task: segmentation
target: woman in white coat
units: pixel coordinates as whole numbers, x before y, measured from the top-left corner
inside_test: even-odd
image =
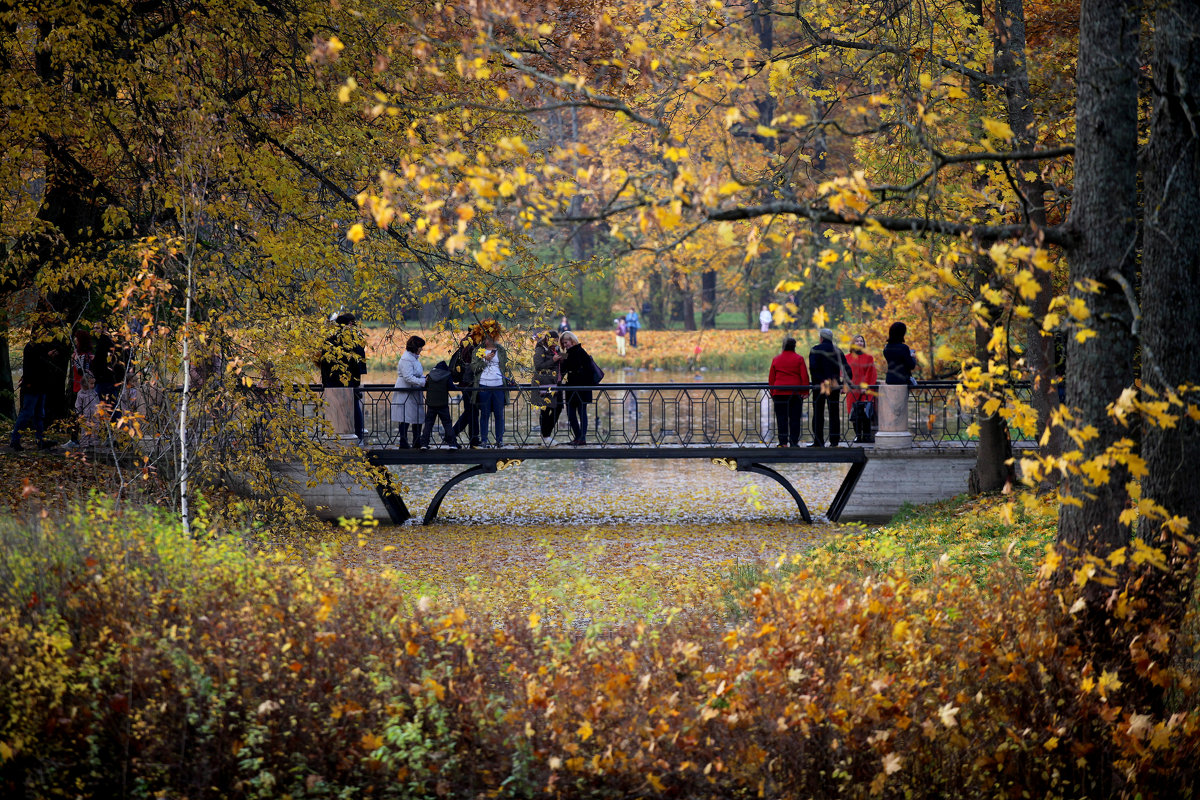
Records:
[[[391,403],[391,419],[399,423],[398,440],[398,447],[405,449],[416,446],[420,439],[425,415],[424,392],[419,390],[425,386],[426,380],[419,356],[426,342],[421,336],[413,335],[407,340],[406,349],[399,360],[397,370],[396,389],[410,389],[414,391],[393,391]],[[411,425],[413,432],[413,445],[409,444],[408,433]]]

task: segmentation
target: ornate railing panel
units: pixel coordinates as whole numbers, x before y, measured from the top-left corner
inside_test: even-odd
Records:
[[[593,402],[588,405],[588,445],[613,448],[642,447],[736,446],[759,447],[776,443],[776,424],[769,387],[765,384],[703,383],[647,383],[643,384],[613,384],[591,387]],[[918,444],[949,445],[969,443],[968,428],[976,414],[959,403],[954,382],[927,382],[911,388],[909,406],[909,428]],[[509,390],[509,403],[505,408],[505,447],[543,447],[538,420],[543,401],[540,387],[520,386]],[[391,419],[393,394],[416,391],[371,384],[360,389],[367,447],[393,448],[398,442],[398,424]],[[565,407],[570,390],[560,389],[563,408],[554,427],[554,437],[559,444],[572,439]],[[811,439],[810,429],[813,393],[820,388],[806,385],[809,395],[804,402],[802,445]],[[850,441],[854,435],[843,397],[838,406],[843,443]],[[461,393],[454,392],[451,401],[451,416],[456,421],[462,412]],[[1028,386],[1016,387],[1020,396],[1028,397]],[[440,429],[431,436],[432,445],[441,441]],[[1019,431],[1013,430],[1014,442],[1023,440]],[[465,445],[467,437],[465,429],[458,439]]]

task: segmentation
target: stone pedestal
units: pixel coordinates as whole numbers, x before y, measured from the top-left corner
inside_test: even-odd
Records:
[[[909,387],[904,385],[893,385],[883,384],[878,387],[877,410],[879,422],[879,428],[875,437],[875,444],[877,449],[898,449],[911,447],[913,438],[908,429],[908,403]]]
[[[344,438],[348,435],[351,439],[355,439],[354,414],[354,407],[355,401],[354,388],[326,388],[322,391],[325,402],[325,416],[331,425],[334,438]]]

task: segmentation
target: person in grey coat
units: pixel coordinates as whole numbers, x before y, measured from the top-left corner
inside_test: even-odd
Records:
[[[398,361],[397,376],[391,402],[391,414],[392,420],[399,423],[398,436],[398,447],[405,449],[418,446],[425,414],[422,390],[426,384],[426,380],[419,356],[426,342],[421,336],[413,335],[407,340],[406,350]],[[410,425],[413,431],[413,441],[410,446],[408,435]]]

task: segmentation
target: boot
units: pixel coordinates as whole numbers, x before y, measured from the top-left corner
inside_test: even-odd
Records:
[[[399,423],[397,447],[401,449],[409,449],[408,431],[410,426],[410,423]]]
[[[413,448],[419,448],[422,444],[422,424],[412,424],[413,438]]]

